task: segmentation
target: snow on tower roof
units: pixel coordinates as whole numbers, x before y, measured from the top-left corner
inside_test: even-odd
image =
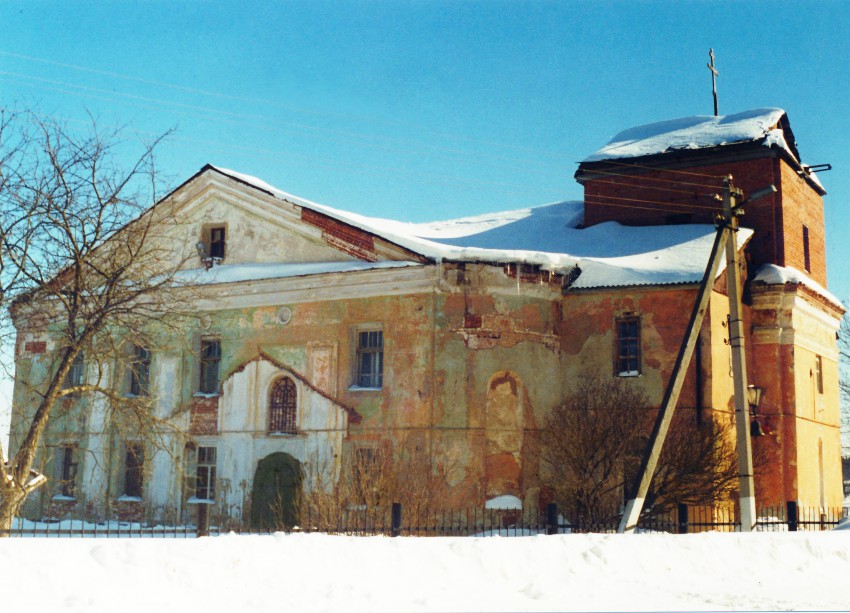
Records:
[[[761,141],[764,146],[776,146],[786,151],[799,163],[799,159],[784,109],[762,108],[724,116],[695,116],[663,121],[631,128],[620,132],[604,147],[583,161],[588,162],[640,157],[682,150],[691,150],[739,143]]]

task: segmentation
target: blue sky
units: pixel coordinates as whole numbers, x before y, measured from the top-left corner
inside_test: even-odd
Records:
[[[578,162],[624,128],[669,118],[712,113],[711,80],[706,64],[710,46],[716,52],[721,115],[768,105],[787,110],[805,163],[833,163],[833,171],[819,175],[827,190],[829,287],[843,300],[850,295],[847,203],[850,198],[850,4],[842,2],[666,2],[373,1],[349,2],[43,2],[0,1],[0,97],[3,105],[30,106],[79,126],[90,111],[102,126],[125,125],[127,138],[149,139],[173,127],[177,131],[161,148],[159,166],[175,186],[208,162],[257,176],[293,194],[338,208],[410,221],[425,221],[581,198],[581,190],[572,177]]]
[[[787,110],[805,162],[834,164],[826,175],[830,287],[842,298],[850,297],[850,273],[842,269],[850,182],[850,69],[850,6],[841,2],[510,2],[78,2],[1,2],[4,35],[0,39],[0,85],[3,105],[33,106],[75,124],[91,112],[103,126],[127,125],[127,135],[148,139],[173,127],[177,130],[160,151],[160,166],[176,185],[208,162],[256,175],[290,193],[339,208],[411,221],[424,221],[582,197],[572,177],[578,163],[623,128],[673,117],[713,113],[707,49],[716,49],[721,115],[768,105]]]
[[[430,1],[292,2],[52,2],[0,0],[0,100],[4,106],[30,107],[82,127],[89,112],[104,126],[125,125],[127,138],[148,140],[174,127],[176,133],[161,147],[159,165],[175,186],[209,163],[256,175],[284,190],[321,203],[366,214],[413,221],[435,220],[582,197],[573,177],[577,164],[622,129],[663,119],[712,113],[711,80],[706,65],[709,47],[716,50],[721,115],[769,105],[787,110],[805,163],[833,163],[833,170],[820,176],[829,193],[826,199],[829,288],[842,299],[850,297],[848,218],[850,174],[850,3],[833,0],[814,2],[645,1],[639,2]]]

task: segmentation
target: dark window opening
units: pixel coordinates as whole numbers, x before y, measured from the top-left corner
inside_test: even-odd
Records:
[[[286,377],[277,381],[272,388],[269,405],[269,424],[268,433],[296,434],[297,398],[297,388],[290,378]]]
[[[62,445],[57,451],[59,487],[59,493],[63,496],[74,497],[76,490],[76,477],[77,473],[76,450],[74,445]]]
[[[210,229],[209,257],[220,259],[224,259],[225,255],[226,239],[226,232],[225,227],[215,227]]]
[[[197,451],[196,479],[195,486],[195,497],[199,499],[210,500],[215,500],[215,494],[216,470],[217,451],[215,447],[199,447]]]
[[[635,376],[640,374],[640,320],[636,317],[619,318],[616,323],[616,348],[617,352],[616,363],[616,373],[621,376]]]
[[[818,394],[823,394],[824,392],[823,367],[822,362],[822,356],[818,355],[817,354],[815,362],[815,377],[816,387]]]
[[[76,356],[65,378],[63,388],[66,389],[83,385],[84,379],[84,372],[85,368],[84,355],[81,350]]]
[[[802,228],[803,232],[803,244],[804,266],[806,272],[810,272],[811,268],[810,253],[809,230],[807,226],[804,224]]]
[[[356,386],[364,388],[381,388],[383,381],[383,334],[380,330],[358,332],[356,368]]]
[[[149,350],[138,345],[134,345],[130,373],[130,380],[129,391],[131,395],[140,396],[146,396],[149,394],[150,372],[151,355]]]
[[[200,365],[200,371],[199,392],[209,394],[217,393],[219,388],[219,369],[221,357],[221,350],[220,341],[216,340],[201,340]]]
[[[141,497],[143,485],[144,449],[141,443],[128,443],[126,447],[125,468],[124,495],[134,497]]]

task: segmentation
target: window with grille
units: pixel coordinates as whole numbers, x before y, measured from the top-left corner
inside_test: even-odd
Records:
[[[285,377],[275,382],[271,392],[269,404],[269,419],[268,432],[276,434],[296,434],[297,402],[297,389],[292,379]]]
[[[130,371],[129,394],[136,396],[146,396],[149,394],[150,372],[151,355],[149,350],[138,345],[134,345]]]
[[[199,392],[209,394],[217,393],[219,389],[219,370],[221,355],[221,345],[219,340],[201,340],[200,363],[200,371]]]
[[[357,336],[356,367],[356,386],[363,388],[381,388],[383,383],[383,334],[381,330],[373,330],[369,331],[358,331]]]
[[[195,487],[195,497],[199,499],[210,500],[215,500],[215,492],[217,452],[216,447],[198,447],[197,452],[196,474]]]
[[[640,318],[631,316],[617,319],[616,324],[616,359],[615,372],[620,376],[636,376],[640,374]]]
[[[143,486],[144,450],[142,443],[128,443],[126,446],[124,484],[124,495],[132,497],[141,497]]]
[[[57,459],[57,468],[56,475],[59,485],[58,493],[64,496],[71,497],[75,497],[76,489],[77,461],[76,460],[76,449],[75,445],[68,444],[62,445],[57,449],[56,461]]]

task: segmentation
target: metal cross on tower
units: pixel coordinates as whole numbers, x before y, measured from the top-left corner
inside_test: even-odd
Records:
[[[714,115],[718,117],[718,101],[716,85],[716,77],[719,76],[719,72],[715,69],[714,62],[715,58],[712,47],[709,52],[710,61],[707,65],[712,74],[712,86],[714,105]]]

